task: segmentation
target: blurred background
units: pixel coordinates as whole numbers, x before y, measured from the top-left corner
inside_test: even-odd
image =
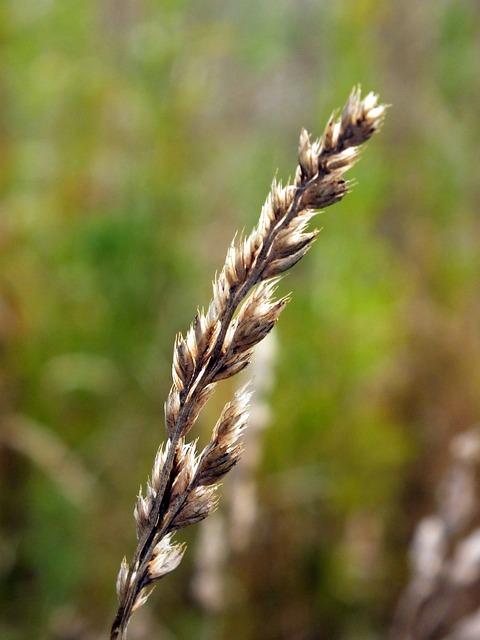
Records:
[[[333,108],[342,106],[354,84],[377,91],[391,107],[383,131],[370,144],[352,175],[358,183],[350,196],[318,218],[323,230],[313,250],[281,287],[295,293],[270,342],[255,364],[263,382],[256,406],[254,434],[245,467],[225,482],[221,509],[210,524],[181,532],[189,547],[181,567],[162,582],[132,627],[132,638],[224,640],[358,640],[386,638],[399,595],[409,580],[408,547],[418,520],[435,509],[436,488],[447,467],[450,439],[475,425],[480,416],[480,237],[478,168],[480,87],[480,6],[476,0],[405,0],[399,3],[376,0],[205,0],[5,0],[0,7],[0,637],[4,640],[105,638],[116,604],[114,584],[121,559],[135,550],[133,503],[140,484],[146,481],[157,445],[163,438],[163,403],[169,387],[174,332],[186,329],[198,305],[209,303],[211,279],[235,230],[253,226],[275,171],[284,180],[294,172],[300,126],[319,134]],[[205,440],[234,383],[219,388],[198,427]],[[478,588],[472,606],[480,606]]]

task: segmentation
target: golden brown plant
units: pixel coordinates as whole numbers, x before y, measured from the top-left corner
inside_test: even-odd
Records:
[[[173,383],[165,405],[165,418],[168,440],[158,451],[144,496],[140,491],[134,513],[137,525],[138,544],[130,565],[123,559],[117,581],[118,609],[111,631],[111,640],[126,638],[126,628],[133,612],[145,603],[155,582],[178,566],[184,553],[184,546],[171,542],[175,531],[205,518],[216,505],[216,487],[218,482],[236,463],[242,451],[241,436],[246,424],[250,392],[244,387],[225,407],[214,429],[211,441],[199,455],[194,442],[186,444],[185,439],[218,382],[236,374],[248,365],[255,345],[265,337],[275,324],[289,297],[274,299],[280,277],[306,254],[318,234],[318,230],[308,231],[308,223],[318,211],[342,199],[349,187],[343,175],[356,161],[360,147],[379,129],[386,107],[377,104],[377,96],[370,92],[363,100],[357,87],[352,92],[340,116],[332,115],[321,138],[312,143],[306,129],[300,133],[298,157],[299,161],[294,182],[284,187],[275,181],[260,214],[260,220],[249,236],[234,241],[228,250],[224,267],[213,283],[213,297],[206,312],[199,311],[185,337],[179,334],[175,341],[172,367]]]

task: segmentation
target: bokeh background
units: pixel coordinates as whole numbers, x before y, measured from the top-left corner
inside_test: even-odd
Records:
[[[276,331],[277,345],[265,399],[269,422],[259,435],[251,478],[256,514],[248,544],[235,548],[224,535],[204,553],[223,555],[220,597],[204,600],[196,588],[203,543],[200,525],[180,535],[190,545],[181,567],[161,583],[131,634],[139,638],[222,640],[360,640],[385,638],[399,593],[407,580],[407,548],[417,520],[431,510],[451,437],[477,423],[480,413],[480,237],[478,168],[480,141],[480,8],[477,0],[338,0],[205,0],[5,0],[0,7],[0,504],[0,636],[2,640],[104,638],[115,608],[114,583],[121,558],[134,550],[133,502],[163,435],[163,402],[169,387],[173,334],[188,327],[197,306],[209,302],[211,275],[220,267],[233,231],[253,225],[274,174],[286,179],[294,170],[299,127],[320,133],[332,109],[343,104],[353,84],[377,91],[391,106],[383,132],[371,142],[353,173],[358,184],[349,197],[321,216],[323,231],[314,248],[282,286],[295,294]],[[204,439],[234,385],[220,387],[198,427]],[[230,519],[227,480],[221,518]]]

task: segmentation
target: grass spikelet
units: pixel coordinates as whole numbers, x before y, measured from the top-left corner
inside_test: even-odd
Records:
[[[262,209],[258,223],[248,237],[234,240],[228,250],[224,266],[214,280],[212,299],[206,312],[199,311],[185,336],[177,335],[174,346],[172,373],[173,383],[165,404],[165,419],[168,441],[158,452],[145,496],[140,493],[135,510],[137,524],[138,544],[130,564],[123,560],[117,582],[119,605],[111,631],[111,640],[125,640],[131,614],[146,602],[155,583],[179,564],[185,550],[172,542],[172,532],[204,519],[217,505],[216,489],[218,480],[234,466],[242,451],[241,436],[246,424],[249,393],[245,388],[226,406],[213,430],[211,441],[199,456],[196,451],[196,443],[185,444],[185,439],[218,381],[234,376],[249,364],[253,349],[275,325],[289,298],[275,299],[275,289],[279,279],[307,253],[317,236],[317,231],[308,229],[308,223],[318,211],[341,200],[349,190],[344,175],[357,160],[359,148],[381,127],[385,110],[372,92],[362,99],[359,88],[354,88],[339,118],[331,117],[321,138],[312,142],[309,133],[302,128],[299,142],[297,167],[294,183],[284,187],[275,181]]]

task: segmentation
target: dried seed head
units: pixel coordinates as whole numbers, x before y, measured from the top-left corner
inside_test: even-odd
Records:
[[[334,171],[338,171],[338,175],[340,175],[352,167],[358,158],[359,152],[359,147],[347,147],[347,148],[326,160],[325,165],[326,169],[330,172]]]
[[[371,91],[362,101],[360,87],[355,87],[352,91],[348,100],[342,112],[340,125],[341,131],[339,136],[342,148],[360,145],[367,141],[379,128],[382,124],[386,108],[384,105],[378,105],[378,97]]]
[[[195,370],[198,371],[205,363],[214,345],[220,327],[217,321],[207,318],[203,311],[198,310],[195,318],[187,334],[187,341],[188,347],[194,358],[195,364]]]
[[[172,503],[178,497],[185,494],[189,488],[195,475],[198,462],[196,455],[196,441],[188,444],[183,444],[178,459],[178,473],[172,487]]]
[[[306,247],[308,249],[315,240],[319,232],[318,230],[314,230],[307,233],[291,233],[285,234],[284,238],[279,238],[275,244],[275,255],[277,259],[284,258],[297,253]]]
[[[318,172],[319,167],[318,162],[318,157],[317,146],[312,146],[308,132],[303,128],[300,134],[298,154],[299,165],[301,169],[301,177],[302,181],[312,179]]]
[[[172,376],[176,387],[180,392],[189,383],[193,375],[195,368],[195,350],[192,354],[189,343],[180,333],[176,336],[173,353]]]
[[[266,268],[263,275],[266,278],[277,276],[283,273],[293,267],[296,263],[300,261],[308,251],[311,246],[308,244],[293,254],[281,259],[273,260]]]
[[[293,202],[295,196],[296,190],[293,185],[288,185],[283,188],[280,182],[275,189],[272,189],[272,195],[275,214],[275,219],[278,220],[283,217],[290,208]]]
[[[165,443],[160,446],[157,452],[154,462],[151,479],[151,484],[156,493],[159,490],[161,481],[161,473],[168,455],[169,449],[171,443],[169,439]]]
[[[184,423],[182,431],[182,436],[185,437],[194,425],[202,409],[213,393],[216,385],[212,383],[199,390],[197,394],[193,397],[187,413],[185,414]]]
[[[301,201],[302,205],[305,209],[312,209],[317,210],[328,207],[342,199],[348,190],[348,182],[339,176],[337,172],[326,176],[322,179],[314,182],[309,185],[302,195]]]
[[[278,280],[262,281],[247,299],[240,310],[238,316],[231,327],[225,341],[228,346],[227,357],[237,354],[242,354],[253,347],[266,336],[275,324],[289,298],[283,298],[274,302],[273,298]]]
[[[219,419],[214,428],[211,442],[204,450],[201,456],[195,480],[197,485],[210,485],[219,481],[237,462],[242,452],[243,446],[240,441],[241,436],[245,428],[248,418],[248,407],[251,396],[250,388],[245,386],[237,392],[232,400],[226,404]]]
[[[237,244],[235,237],[227,252],[225,263],[223,268],[219,275],[214,278],[213,285],[213,297],[208,309],[207,316],[209,322],[212,323],[220,321],[226,309],[231,296],[245,280],[251,268],[257,254],[262,244],[264,235],[258,229],[254,229],[248,238],[244,240],[240,239]]]
[[[283,214],[279,212],[279,208],[276,204],[277,185],[276,180],[274,180],[270,191],[261,210],[259,222],[257,226],[257,230],[262,236],[266,236],[275,222],[278,213]]]
[[[146,498],[148,502],[152,505],[156,497],[156,491],[149,480],[147,481],[146,490]]]
[[[199,311],[184,338],[180,333],[175,340],[172,370],[173,383],[165,405],[165,419],[169,440],[157,454],[144,497],[140,491],[134,513],[139,537],[146,535],[147,547],[137,549],[137,558],[149,558],[147,573],[137,574],[145,564],[136,564],[127,585],[129,569],[124,560],[116,583],[120,601],[118,616],[112,631],[112,639],[124,633],[133,606],[133,611],[143,604],[151,593],[144,587],[179,565],[184,548],[171,544],[169,536],[157,541],[161,531],[171,531],[202,520],[216,505],[216,482],[237,462],[242,450],[240,438],[246,422],[248,393],[242,391],[225,408],[214,429],[211,442],[197,459],[195,443],[186,445],[184,440],[214,388],[216,381],[233,376],[249,364],[253,348],[273,327],[287,299],[274,300],[275,279],[302,258],[315,240],[318,231],[309,231],[307,226],[315,211],[339,201],[349,189],[343,175],[358,158],[358,147],[370,138],[382,123],[385,110],[372,92],[362,99],[359,88],[354,88],[340,116],[332,115],[320,140],[312,142],[306,130],[301,131],[298,152],[298,162],[294,184],[284,187],[275,180],[262,210],[258,224],[247,238],[239,237],[228,249],[224,266],[213,282],[213,296],[206,312]]]
[[[231,287],[229,283],[228,278],[225,272],[226,268],[224,268],[220,274],[215,276],[212,284],[213,294],[207,315],[209,323],[215,323],[221,318],[225,311],[229,299]]]
[[[340,123],[336,119],[336,115],[337,114],[333,113],[328,121],[321,140],[321,147],[322,153],[327,153],[332,151],[336,149],[338,145],[338,141],[340,132]]]
[[[171,544],[173,534],[168,534],[160,540],[154,548],[151,560],[148,565],[148,575],[151,582],[155,581],[177,568],[183,557],[186,548],[185,544]]]
[[[221,365],[215,375],[215,381],[217,382],[221,380],[226,379],[235,375],[247,367],[250,362],[253,351],[251,348],[240,355],[236,354],[229,355],[222,361]]]
[[[136,612],[139,608],[145,604],[153,591],[153,588],[147,589],[148,588],[143,588],[139,593],[132,608],[132,612]]]
[[[124,557],[121,563],[120,569],[117,577],[116,586],[116,591],[119,601],[121,601],[125,594],[128,586],[127,581],[129,569],[128,563],[125,557]]]
[[[306,209],[302,214],[292,219],[288,226],[279,233],[273,245],[270,256],[270,260],[267,264],[261,278],[267,278],[275,276],[285,271],[295,264],[306,253],[317,237],[318,231],[305,232],[309,221],[317,213],[311,209]]]
[[[167,430],[170,436],[175,435],[176,423],[181,403],[182,394],[186,395],[190,385],[196,373],[202,369],[206,363],[215,344],[220,326],[217,318],[228,298],[229,286],[225,279],[226,275],[223,271],[214,284],[214,299],[207,315],[198,309],[195,318],[187,333],[185,339],[181,334],[177,335],[174,346],[172,370],[173,384],[166,403],[165,412]],[[187,433],[196,419],[193,415],[196,411],[192,411],[192,417],[190,421],[185,428]]]
[[[216,507],[218,502],[218,498],[216,494],[217,488],[215,484],[211,486],[197,486],[189,493],[187,498],[179,512],[174,518],[171,525],[171,530],[179,529],[196,523],[207,517]]]
[[[134,509],[134,517],[137,524],[137,538],[140,538],[144,532],[148,527],[149,523],[149,519],[153,504],[153,501],[148,496],[144,497],[142,494],[142,488],[140,487],[139,493],[137,499]]]
[[[170,438],[173,438],[175,434],[176,425],[180,407],[180,392],[178,387],[174,384],[171,388],[165,403],[165,421],[167,432]]]

